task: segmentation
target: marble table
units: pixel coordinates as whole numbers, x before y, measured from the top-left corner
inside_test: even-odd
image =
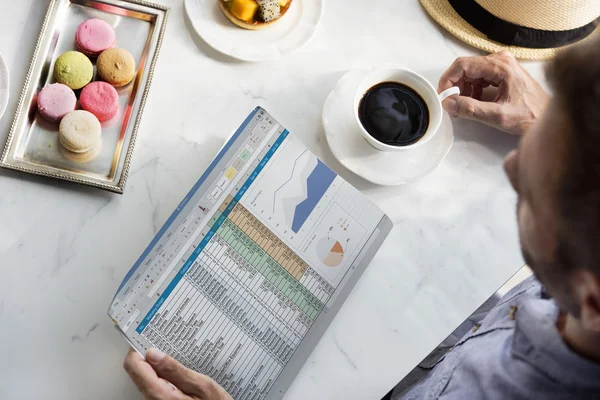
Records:
[[[265,107],[337,172],[361,190],[392,218],[396,226],[289,390],[285,399],[376,399],[381,397],[468,315],[522,266],[514,215],[515,197],[501,168],[504,155],[518,144],[516,139],[469,121],[453,120],[456,141],[448,157],[434,173],[416,183],[391,189],[372,185],[340,166],[327,147],[320,115],[327,95],[344,72],[351,68],[389,63],[406,64],[435,82],[457,56],[478,54],[438,28],[415,0],[327,1],[323,20],[316,36],[304,49],[280,61],[261,64],[242,63],[214,52],[191,31],[180,0],[157,0],[173,8],[146,109],[125,195],[120,196],[63,182],[0,170],[0,399],[137,399],[141,397],[120,366],[128,347],[105,312],[123,276],[217,152],[227,136],[257,104]],[[0,0],[0,49],[11,71],[10,100],[6,115],[0,120],[0,141],[4,144],[48,0]],[[532,63],[526,66],[537,79],[543,79],[542,64]]]

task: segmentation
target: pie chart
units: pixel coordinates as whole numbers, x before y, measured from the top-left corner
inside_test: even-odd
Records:
[[[332,267],[338,267],[342,263],[344,255],[344,250],[340,242],[332,238],[327,237],[319,240],[316,247],[317,253],[321,261],[325,266]]]

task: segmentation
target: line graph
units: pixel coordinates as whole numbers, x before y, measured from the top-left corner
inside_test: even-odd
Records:
[[[317,165],[312,171],[306,180],[306,186],[307,194],[306,199],[296,205],[294,212],[293,221],[291,228],[296,234],[306,221],[337,175],[321,161],[317,159]]]
[[[289,137],[281,146],[276,155],[265,168],[255,183],[249,190],[242,203],[248,209],[263,223],[283,238],[287,240],[291,247],[300,246],[321,218],[331,199],[338,189],[337,182],[337,174],[330,169],[306,148],[300,141],[293,137]]]
[[[294,174],[298,160],[304,156],[307,152],[309,150],[304,150],[295,160],[293,166],[292,171],[288,180],[284,183],[276,190],[274,191],[273,204],[273,213],[275,213],[275,209],[277,193],[282,189],[290,182],[291,182],[294,177]]]

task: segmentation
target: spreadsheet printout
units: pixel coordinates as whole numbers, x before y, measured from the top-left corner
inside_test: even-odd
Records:
[[[224,146],[206,171],[179,205],[123,280],[107,313],[130,343],[143,355],[150,347],[159,348],[188,367],[213,378],[237,400],[280,399],[391,229],[390,219],[363,195],[331,170],[262,108],[257,107]]]

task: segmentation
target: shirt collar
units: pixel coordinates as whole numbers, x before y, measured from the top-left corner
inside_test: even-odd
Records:
[[[580,356],[570,349],[562,339],[556,327],[559,310],[554,300],[539,300],[527,299],[520,304],[515,316],[516,322],[515,334],[512,349],[514,355],[531,364],[537,369],[543,371],[555,380],[571,387],[583,389],[600,387],[600,364],[595,363]]]

